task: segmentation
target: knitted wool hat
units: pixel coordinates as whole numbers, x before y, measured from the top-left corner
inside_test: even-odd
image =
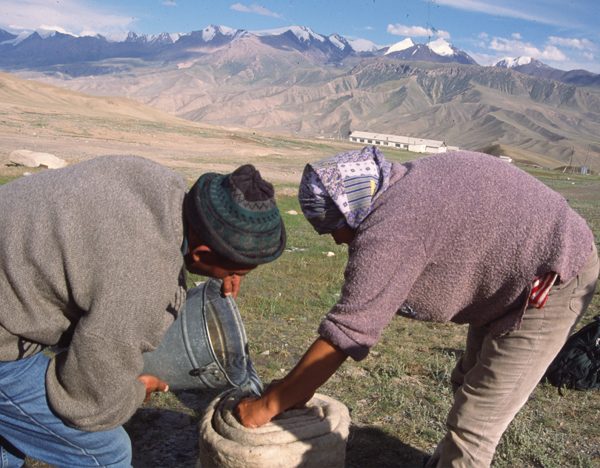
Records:
[[[257,265],[267,263],[279,257],[283,251],[286,241],[286,235],[282,219],[275,202],[273,186],[262,178],[253,165],[243,165],[230,174],[207,173],[200,177],[186,196],[184,202],[184,209],[187,220],[193,230],[199,234],[209,247],[224,258],[244,265]]]

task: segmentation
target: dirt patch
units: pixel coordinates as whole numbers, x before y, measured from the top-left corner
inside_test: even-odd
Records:
[[[22,149],[50,153],[71,163],[105,155],[125,154],[146,157],[179,171],[192,182],[202,173],[211,171],[228,172],[245,163],[255,164],[266,178],[277,184],[296,184],[306,162],[358,146],[342,141],[317,141],[280,135],[202,125],[173,117],[132,101],[122,100],[116,101],[77,96],[85,102],[68,105],[49,98],[55,94],[68,92],[41,85],[28,91],[33,95],[29,100],[8,94],[5,102],[0,102],[0,175],[13,173],[4,166],[11,151]],[[88,106],[95,106],[92,112]]]

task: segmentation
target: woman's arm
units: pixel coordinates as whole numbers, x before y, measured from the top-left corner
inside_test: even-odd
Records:
[[[238,405],[236,412],[238,418],[245,427],[254,428],[259,427],[269,422],[272,418],[286,410],[300,404],[307,402],[313,395],[315,391],[331,377],[346,359],[347,355],[323,338],[318,338],[310,347],[299,362],[285,378],[268,387],[265,393],[259,398],[250,398],[242,400]]]

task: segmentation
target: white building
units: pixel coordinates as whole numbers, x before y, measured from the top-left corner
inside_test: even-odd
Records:
[[[458,147],[448,146],[442,141],[387,134],[381,134],[357,131],[352,131],[348,139],[353,142],[371,145],[376,145],[396,148],[421,153],[442,153],[451,150],[458,150]]]

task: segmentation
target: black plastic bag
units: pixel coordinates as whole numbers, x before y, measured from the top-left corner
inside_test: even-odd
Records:
[[[560,388],[568,388],[580,390],[600,389],[600,314],[591,322],[569,337],[567,341],[546,372],[545,376],[550,383]]]

